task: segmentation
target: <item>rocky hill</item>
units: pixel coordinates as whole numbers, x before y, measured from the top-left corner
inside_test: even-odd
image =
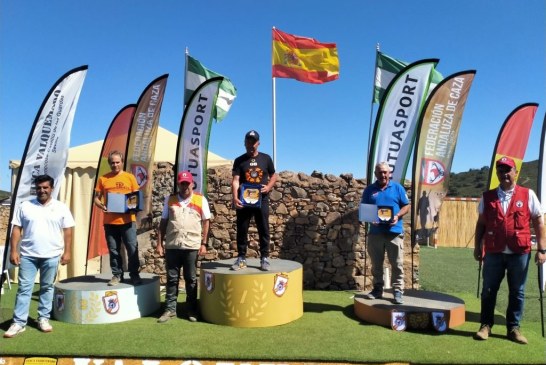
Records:
[[[467,172],[455,173],[450,173],[448,196],[455,197],[481,197],[482,192],[488,189],[487,184],[489,173],[489,166],[485,166],[479,169],[471,169]],[[538,160],[534,160],[536,161],[524,162],[522,166],[518,181],[518,184],[532,189],[537,193],[538,177]]]

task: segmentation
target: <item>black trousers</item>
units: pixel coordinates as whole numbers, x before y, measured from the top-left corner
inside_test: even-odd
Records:
[[[165,253],[167,275],[165,309],[176,313],[177,300],[179,291],[180,270],[182,270],[185,283],[186,295],[186,302],[190,310],[197,310],[197,285],[196,266],[198,254],[198,250],[167,249]]]
[[[270,242],[269,223],[269,199],[266,197],[262,199],[261,206],[258,208],[247,207],[236,210],[237,236],[237,244],[238,256],[242,257],[246,256],[248,244],[248,231],[251,219],[253,216],[255,221],[259,235],[260,254],[262,258],[269,257],[269,246]]]

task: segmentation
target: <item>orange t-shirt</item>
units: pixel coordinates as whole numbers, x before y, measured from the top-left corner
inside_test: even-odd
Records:
[[[136,180],[135,176],[130,173],[123,171],[117,174],[111,172],[100,177],[95,191],[102,193],[104,201],[106,202],[108,192],[109,193],[120,193],[125,194],[138,191],[140,188]],[[136,221],[136,217],[135,214],[129,213],[114,213],[104,212],[104,224],[109,224],[120,225]]]

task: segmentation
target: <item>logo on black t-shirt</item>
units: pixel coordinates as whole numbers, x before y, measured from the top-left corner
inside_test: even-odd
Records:
[[[263,170],[258,167],[254,167],[256,168],[251,168],[246,171],[245,174],[246,181],[250,183],[261,183],[263,176]]]

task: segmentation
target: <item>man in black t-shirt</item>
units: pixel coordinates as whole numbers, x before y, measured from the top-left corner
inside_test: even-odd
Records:
[[[234,162],[232,173],[233,178],[232,183],[233,205],[236,209],[237,227],[237,241],[238,257],[231,270],[238,270],[246,268],[246,255],[248,243],[248,231],[251,218],[254,217],[259,235],[261,260],[260,269],[264,271],[269,271],[270,265],[268,258],[270,238],[269,229],[269,200],[268,195],[277,180],[277,176],[273,162],[270,156],[264,153],[258,152],[259,140],[259,133],[251,129],[245,136],[244,142],[246,153],[236,158]],[[255,207],[243,205],[240,199],[241,188],[243,184],[249,184],[260,185],[260,205]]]

